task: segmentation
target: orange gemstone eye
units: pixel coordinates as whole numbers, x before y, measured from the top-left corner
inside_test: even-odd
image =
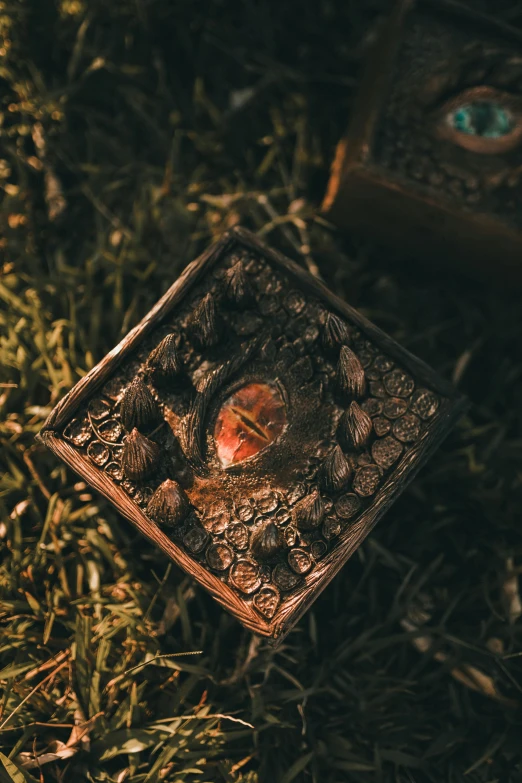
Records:
[[[218,458],[224,467],[238,463],[262,451],[282,433],[287,422],[285,405],[281,394],[276,386],[260,383],[249,383],[235,391],[223,404],[218,414],[214,430],[214,436]]]

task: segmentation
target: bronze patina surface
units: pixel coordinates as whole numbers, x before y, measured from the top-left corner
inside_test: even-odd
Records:
[[[522,36],[517,30],[449,0],[400,0],[368,56],[367,65],[346,137],[339,144],[323,209],[326,216],[341,227],[368,232],[411,253],[423,264],[426,258],[457,263],[490,279],[522,281]]]
[[[274,640],[281,639],[348,558],[452,425],[462,405],[448,384],[291,261],[273,251],[247,232],[236,228],[190,265],[143,321],[61,401],[49,417],[40,436],[49,447],[115,504],[122,514],[210,592],[247,627]]]

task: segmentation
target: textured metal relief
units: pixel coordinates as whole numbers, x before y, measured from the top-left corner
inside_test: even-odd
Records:
[[[389,89],[384,102],[372,156],[375,162],[412,187],[438,196],[471,212],[486,212],[520,227],[522,201],[520,182],[522,167],[522,72],[521,45],[482,24],[479,30],[472,24],[421,5],[407,16]]]
[[[241,249],[225,255],[163,324],[155,329],[63,429],[62,436],[122,488],[140,509],[192,558],[221,579],[268,621],[303,584],[319,562],[341,542],[404,455],[418,444],[437,415],[443,398],[423,386],[352,324],[327,308],[323,302],[303,292],[280,270],[250,251]]]

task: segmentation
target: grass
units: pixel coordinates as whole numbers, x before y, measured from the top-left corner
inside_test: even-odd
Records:
[[[0,6],[1,151],[0,448],[0,781],[226,783],[374,783],[516,783],[521,780],[522,631],[518,579],[522,566],[522,428],[521,314],[519,298],[412,261],[404,262],[386,250],[342,237],[315,217],[335,143],[346,124],[365,40],[384,3],[326,0],[312,3],[224,0],[37,0],[3,0]],[[388,332],[459,385],[473,403],[467,416],[373,534],[276,652],[250,635],[142,539],[103,501],[33,440],[50,408],[137,322],[184,267],[216,234],[241,221],[308,267]],[[497,14],[522,25],[522,7],[512,0],[494,4]]]

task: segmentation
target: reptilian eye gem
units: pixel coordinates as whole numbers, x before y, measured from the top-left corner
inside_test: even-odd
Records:
[[[499,154],[509,151],[519,145],[522,140],[522,101],[518,97],[487,86],[481,86],[465,90],[450,100],[440,110],[436,129],[439,136],[475,153],[486,154]]]
[[[500,104],[488,101],[478,101],[474,103],[461,105],[448,115],[448,120],[458,132],[488,138],[497,138],[505,136],[510,133],[514,125],[514,121],[511,112]]]
[[[214,429],[214,435],[218,458],[224,467],[238,463],[262,451],[282,433],[287,421],[285,406],[281,395],[276,386],[262,383],[249,383],[236,391],[225,401],[219,412]]]

